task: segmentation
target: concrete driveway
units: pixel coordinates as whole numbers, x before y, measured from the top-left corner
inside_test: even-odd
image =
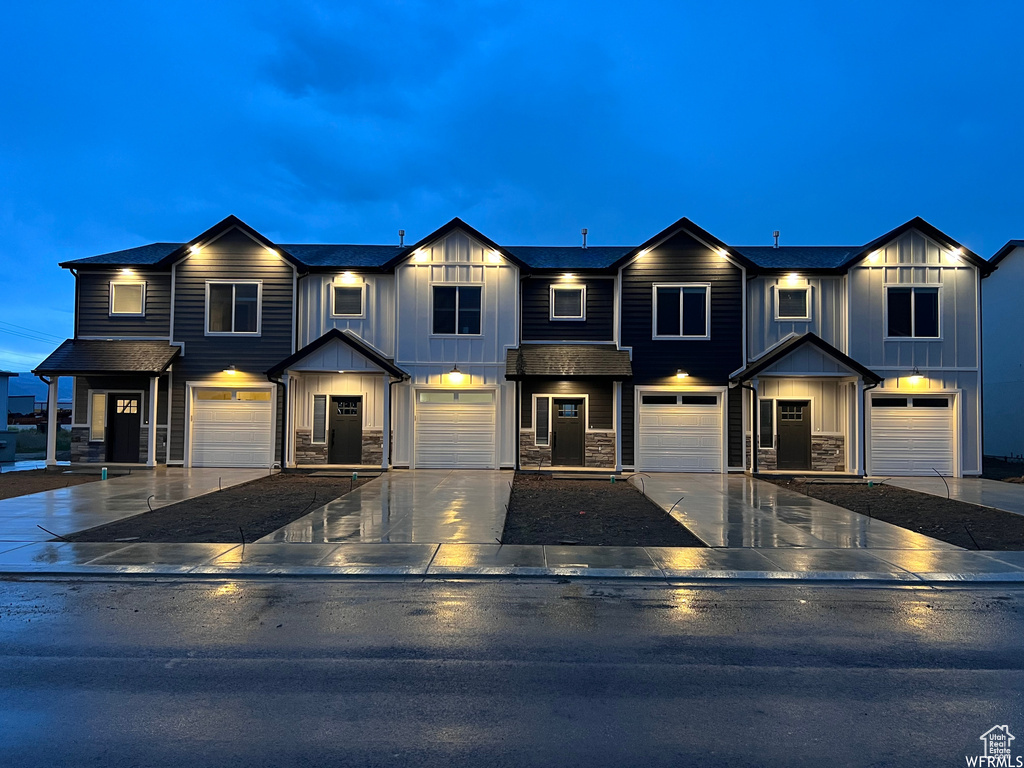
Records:
[[[71,487],[0,500],[0,542],[28,542],[49,540],[54,537],[36,526],[42,526],[55,533],[64,535],[83,530],[148,511],[147,498],[154,497],[150,503],[154,509],[267,475],[267,469],[191,469],[159,467],[153,470],[141,470],[128,475]]]
[[[845,509],[766,482],[742,475],[679,473],[656,473],[632,478],[634,485],[644,488],[648,496],[665,509],[711,547],[848,549],[871,548],[909,550],[960,550],[955,546]]]
[[[908,477],[887,479],[887,484],[942,497],[947,497],[947,484],[949,498],[961,501],[999,509],[1010,512],[1024,515],[1024,485],[973,477],[969,478]]]
[[[391,543],[492,544],[499,541],[502,534],[514,473],[509,471],[466,470],[393,470],[260,539],[257,543],[286,542],[321,543]]]

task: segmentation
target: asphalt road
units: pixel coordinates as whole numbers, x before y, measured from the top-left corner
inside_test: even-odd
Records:
[[[965,765],[964,756],[981,754],[980,734],[997,724],[1007,724],[1024,745],[1024,590],[1002,588],[951,590],[771,586],[681,587],[569,583],[363,583],[292,580],[235,582],[113,581],[0,581],[0,766],[273,766],[308,765],[409,766]]]

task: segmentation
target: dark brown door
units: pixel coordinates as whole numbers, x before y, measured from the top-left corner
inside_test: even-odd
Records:
[[[809,401],[778,400],[777,405],[777,469],[800,470],[811,470],[811,414]]]
[[[140,431],[142,404],[140,395],[109,393],[107,397],[107,460],[114,462],[136,463],[140,461]]]
[[[331,398],[330,417],[330,433],[328,462],[332,464],[360,464],[362,449],[362,396],[335,396]]]
[[[583,398],[554,398],[552,420],[552,464],[556,466],[584,466],[585,407]]]

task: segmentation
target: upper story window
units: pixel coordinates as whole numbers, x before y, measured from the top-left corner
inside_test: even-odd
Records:
[[[432,333],[442,335],[480,335],[481,329],[482,286],[434,285],[433,290],[433,316]]]
[[[795,287],[789,287],[775,286],[775,319],[786,321],[807,321],[811,320],[810,311],[810,290],[809,286]]]
[[[552,285],[550,289],[550,320],[585,320],[585,287],[581,285],[572,285],[568,286]]]
[[[654,338],[697,339],[710,339],[710,285],[703,284],[654,285]]]
[[[262,284],[258,282],[207,282],[206,311],[206,335],[260,334]]]
[[[887,338],[940,338],[939,320],[939,287],[919,287],[887,286]]]
[[[353,286],[349,285],[333,285],[332,315],[336,317],[361,317],[364,313],[364,285]]]
[[[110,284],[110,302],[109,315],[114,316],[145,316],[145,282],[131,281],[112,282]]]

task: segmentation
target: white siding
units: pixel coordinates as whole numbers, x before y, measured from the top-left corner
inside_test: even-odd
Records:
[[[300,279],[299,285],[298,322],[299,330],[298,347],[302,348],[333,328],[348,329],[389,358],[394,356],[395,319],[394,298],[394,276],[390,274],[366,274],[354,272],[355,284],[365,284],[364,313],[362,318],[331,317],[332,304],[331,287],[336,282],[340,285],[350,285],[341,282],[343,274],[340,270],[337,274],[311,274]]]
[[[846,285],[844,276],[800,276],[794,287],[808,286],[810,290],[809,304],[811,311],[811,321],[775,321],[775,287],[787,288],[791,285],[787,278],[762,276],[749,280],[747,284],[748,312],[748,358],[753,359],[792,333],[799,334],[811,332],[845,352],[846,336],[844,318]]]
[[[1024,454],[1024,408],[1021,404],[1021,394],[1024,390],[1024,334],[1021,327],[1021,319],[1024,315],[1021,306],[1022,287],[1024,283],[1024,248],[1017,248],[1000,262],[996,271],[983,281],[984,341],[983,349],[984,367],[984,453],[988,455],[1004,456]]]
[[[369,374],[303,373],[296,377],[292,384],[295,394],[297,406],[292,425],[294,429],[307,430],[312,429],[312,399],[314,394],[337,395],[357,395],[363,397],[363,429],[383,429],[384,373]]]
[[[800,374],[856,375],[846,367],[816,347],[804,344],[761,372],[760,376],[771,375]]]
[[[366,358],[343,341],[333,340],[312,352],[296,364],[289,367],[289,371],[342,371],[349,372],[356,371],[381,372],[375,363]]]
[[[849,421],[849,385],[843,382],[806,379],[796,379],[760,378],[758,386],[759,397],[763,399],[807,399],[811,401],[812,433],[823,434],[846,435]]]

